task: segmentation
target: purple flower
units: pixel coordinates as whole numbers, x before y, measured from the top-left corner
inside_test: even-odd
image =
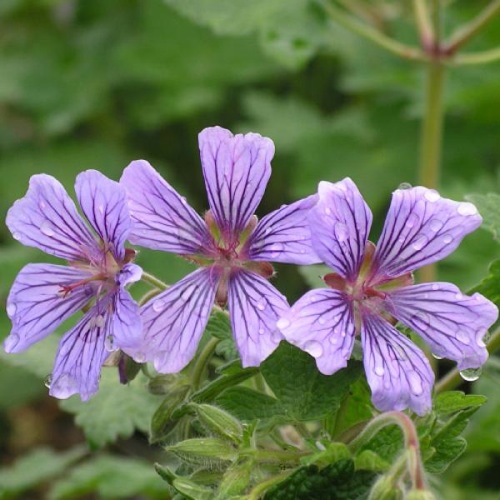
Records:
[[[409,407],[421,416],[430,409],[434,375],[423,352],[393,326],[397,321],[417,332],[437,356],[457,360],[459,370],[480,367],[488,357],[482,337],[498,317],[498,309],[480,294],[464,296],[455,285],[448,283],[426,283],[413,285],[412,270],[440,260],[455,250],[464,236],[478,227],[482,220],[474,205],[441,198],[436,191],[420,187],[395,191],[377,248],[367,239],[373,216],[355,185],[349,178],[337,183],[321,182],[319,186],[319,201],[310,213],[313,249],[335,272],[323,277],[330,289],[319,289],[308,292],[277,322],[286,339],[315,357],[318,369],[327,376],[346,366],[351,354],[355,337],[360,333],[364,354],[364,364],[374,404],[379,410],[400,410]]]
[[[123,187],[96,171],[90,170],[77,175],[75,189],[80,205],[94,232],[89,230],[63,186],[54,178],[48,175],[36,175],[31,178],[29,188],[25,197],[15,202],[8,213],[6,222],[14,238],[25,245],[37,247],[49,254],[68,260],[69,266],[46,264],[29,264],[20,271],[12,287],[7,302],[7,312],[13,324],[12,331],[3,344],[7,353],[21,352],[45,337],[76,311],[85,307],[90,307],[80,321],[61,338],[51,378],[50,395],[64,399],[78,392],[82,400],[86,400],[97,391],[101,367],[111,351],[119,348],[130,353],[139,341],[142,329],[138,307],[124,286],[140,279],[142,270],[131,262],[135,254],[124,247],[131,223],[126,203],[126,193]]]
[[[259,222],[253,214],[262,197],[271,172],[270,162],[274,154],[273,141],[257,134],[235,135],[220,127],[204,129],[199,136],[202,165],[210,209],[202,219],[185,201],[146,161],[135,161],[125,170],[121,181],[128,191],[130,212],[134,223],[130,238],[131,243],[180,255],[202,266],[146,304],[141,310],[145,331],[145,341],[142,352],[137,352],[134,359],[152,361],[159,372],[179,372],[193,357],[215,301],[222,306],[228,304],[233,332],[244,366],[257,366],[276,348],[282,338],[276,327],[276,321],[288,307],[285,297],[267,282],[274,272],[268,261],[303,264],[320,261],[312,250],[307,213],[317,199],[316,195],[282,207],[266,216]]]

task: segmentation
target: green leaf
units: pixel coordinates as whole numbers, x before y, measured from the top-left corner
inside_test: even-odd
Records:
[[[485,296],[499,307],[500,305],[500,259],[494,261],[490,264],[489,271],[489,275],[485,278],[469,292],[473,293],[478,292]]]
[[[54,484],[49,493],[49,500],[60,500],[86,497],[95,494],[102,498],[139,498],[162,499],[167,498],[166,486],[155,473],[151,464],[146,461],[139,459],[105,455],[101,455],[74,467],[68,475]]]
[[[217,345],[216,350],[216,354],[221,356],[227,360],[234,360],[238,358],[239,354],[234,341],[228,315],[227,313],[220,311],[216,311],[211,314],[205,331],[205,335],[207,334],[222,340]]]
[[[471,194],[465,197],[470,201],[475,204],[483,218],[482,228],[486,229],[492,233],[495,240],[500,242],[500,195],[496,193],[489,193],[487,194]]]
[[[55,477],[61,475],[72,464],[84,456],[87,452],[85,447],[80,446],[61,453],[57,453],[50,449],[46,448],[38,448],[20,458],[11,466],[0,468],[0,494],[7,494],[11,495],[23,492],[39,484],[46,483]]]
[[[60,402],[61,409],[74,414],[76,423],[81,426],[90,444],[96,447],[101,447],[108,443],[116,441],[119,437],[126,438],[132,435],[136,429],[145,432],[149,431],[151,419],[161,400],[158,396],[150,395],[145,386],[145,377],[137,377],[133,382],[126,386],[119,384],[116,371],[112,369],[103,369],[98,393],[86,402],[82,402],[77,395]]]
[[[361,363],[351,361],[346,368],[339,371],[331,376],[325,376],[318,371],[313,357],[288,343],[282,342],[273,354],[261,364],[262,375],[289,416],[297,420],[311,420],[320,419],[336,411],[341,401],[348,392],[351,386],[362,373]]]
[[[438,415],[445,415],[463,410],[475,409],[481,407],[487,400],[486,396],[478,395],[467,395],[460,391],[448,391],[438,395],[435,399],[434,404],[434,409]]]

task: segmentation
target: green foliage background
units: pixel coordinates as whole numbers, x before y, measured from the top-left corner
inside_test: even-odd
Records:
[[[207,208],[197,149],[197,132],[216,124],[238,131],[257,131],[274,139],[276,146],[273,174],[259,214],[314,192],[319,180],[337,181],[348,175],[357,183],[374,213],[378,233],[393,189],[403,182],[416,184],[420,120],[423,107],[423,71],[418,64],[399,60],[330,22],[309,0],[3,0],[0,4],[0,213],[4,216],[10,204],[25,193],[30,175],[43,172],[57,176],[72,193],[74,178],[82,170],[94,168],[117,180],[130,160],[147,158],[200,212]],[[64,411],[76,414],[76,424],[47,394],[42,379],[49,374],[57,340],[54,335],[22,356],[0,355],[0,467],[0,487],[8,497],[26,490],[54,498],[73,498],[93,493],[106,497],[165,498],[164,484],[149,465],[161,456],[161,450],[148,447],[144,433],[160,399],[147,394],[140,378],[128,388],[113,388],[113,372],[105,373],[102,393],[83,410],[76,399],[61,404]],[[446,117],[441,194],[457,199],[499,191],[500,63],[450,69],[446,85]],[[466,389],[487,396],[490,402],[473,417],[468,433],[469,449],[438,483],[444,498],[494,498],[500,487],[498,475],[492,474],[500,462],[499,366],[492,361],[479,382]],[[477,231],[439,267],[439,279],[454,281],[466,291],[488,275],[488,264],[499,256],[499,246],[487,231]],[[40,251],[19,247],[3,224],[0,228],[0,300],[4,303],[15,273],[27,262],[48,260]],[[381,14],[376,20],[388,34],[409,43],[417,44],[409,2],[374,0]],[[170,255],[142,250],[137,263],[169,283],[186,274],[190,265]],[[306,278],[320,273],[309,269],[302,274],[291,266],[278,266],[276,285],[293,301],[308,288]],[[445,29],[471,18],[485,2],[449,1]],[[470,48],[488,48],[500,45],[500,20],[495,20]],[[492,196],[483,199],[485,210],[491,212],[487,226],[498,237],[498,204]],[[0,314],[0,338],[7,336],[10,327],[3,308]],[[78,425],[84,429],[90,445],[102,449],[90,457],[81,444],[86,440]],[[99,422],[108,419],[109,428],[100,428]],[[473,198],[481,209],[481,197]]]

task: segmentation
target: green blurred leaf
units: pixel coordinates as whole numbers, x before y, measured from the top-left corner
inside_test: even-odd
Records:
[[[473,293],[477,292],[480,293],[486,297],[498,306],[500,306],[500,258],[491,263],[489,270],[489,275],[485,278],[469,292]]]
[[[483,218],[482,228],[486,229],[492,233],[495,240],[500,241],[500,195],[495,193],[489,193],[487,194],[471,194],[466,197],[469,201],[475,204]]]
[[[63,410],[75,414],[75,421],[83,430],[87,439],[92,446],[101,447],[118,439],[130,437],[137,429],[145,433],[149,431],[151,419],[161,400],[158,396],[154,396],[147,391],[144,377],[138,377],[131,383],[126,386],[119,384],[116,370],[110,369],[103,369],[100,384],[99,392],[87,402],[82,402],[77,395],[61,402],[60,405]]]

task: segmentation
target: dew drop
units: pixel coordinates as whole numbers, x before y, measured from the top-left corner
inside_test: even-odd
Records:
[[[385,370],[382,365],[377,365],[374,370],[374,372],[376,375],[381,377],[382,376],[385,374]]]
[[[410,371],[407,375],[408,381],[410,388],[414,395],[418,396],[422,394],[423,392],[423,388],[421,379],[415,371]]]
[[[46,203],[44,201],[40,201],[39,206],[40,209],[43,210],[46,208]]]
[[[104,316],[100,315],[97,315],[95,318],[94,323],[97,328],[102,328],[104,325],[105,321]]]
[[[320,316],[319,320],[318,318],[318,323],[322,325],[324,325],[326,322],[326,318],[324,316]]]
[[[271,245],[269,249],[271,253],[271,257],[278,257],[282,251],[283,249],[283,245],[280,243],[273,243],[275,244]]]
[[[258,300],[256,304],[256,308],[261,311],[264,311],[267,305],[267,300],[266,302],[265,298],[262,298]]]
[[[338,343],[338,337],[335,335],[331,335],[329,339],[330,343],[334,345]]]
[[[458,300],[462,300],[464,299],[464,295],[460,292],[457,292],[455,295],[455,299]]]
[[[340,223],[335,224],[334,229],[335,236],[339,242],[342,242],[348,239],[348,231],[347,226],[343,223],[338,222]]]
[[[291,325],[289,320],[285,318],[282,318],[278,320],[276,324],[277,328],[281,330],[286,328]]]
[[[316,358],[321,356],[323,353],[323,348],[322,346],[319,342],[312,340],[305,343],[303,349],[307,352],[312,356]]]
[[[403,190],[411,189],[412,187],[413,186],[409,183],[407,182],[403,182],[399,185],[398,189]]]
[[[311,303],[313,303],[317,301],[318,299],[315,295],[311,295],[313,296],[310,296],[309,301]]]
[[[20,241],[21,239],[21,235],[19,233],[15,232],[14,233],[13,231],[12,236],[15,240]]]
[[[438,291],[440,288],[441,287],[437,284],[436,283],[432,284],[432,287],[431,287],[433,291]]]
[[[159,300],[154,301],[152,305],[152,309],[157,312],[158,312],[162,311],[165,307],[165,301],[161,299],[157,299]]]
[[[55,234],[50,222],[46,220],[46,221],[43,222],[40,227],[41,232],[47,236],[51,237]]]
[[[453,236],[449,234],[445,234],[442,239],[443,243],[448,244],[452,242],[453,240]]]
[[[331,215],[331,209],[328,207],[327,206],[324,210],[324,213],[327,215]]]
[[[460,329],[456,332],[455,337],[456,339],[463,344],[468,345],[470,344],[470,335],[464,330]]]
[[[444,226],[443,222],[437,219],[433,219],[429,222],[429,226],[430,230],[436,233]]]
[[[430,317],[427,313],[420,311],[413,315],[411,319],[415,326],[415,328],[425,331],[427,330],[430,324]]]
[[[262,328],[259,328],[258,332],[261,336],[262,335],[265,333],[265,330]]]
[[[458,205],[457,210],[458,214],[464,216],[469,216],[477,214],[477,208],[471,203],[467,202],[463,202]]]
[[[188,288],[182,291],[180,295],[180,297],[184,300],[189,300],[194,291],[193,287],[188,287]]]
[[[15,304],[11,303],[9,305],[8,303],[6,310],[9,317],[10,318],[11,318],[15,315],[17,308]]]
[[[425,196],[426,200],[432,203],[435,202],[440,199],[440,196],[438,192],[434,190],[430,189],[425,191],[424,198]]]
[[[426,236],[420,236],[414,243],[413,241],[412,247],[416,250],[421,250],[428,242],[428,240]]]
[[[3,344],[4,350],[8,353],[14,352],[14,350],[19,343],[20,342],[20,338],[17,334],[13,333],[10,334],[10,335],[6,337]]]
[[[480,377],[482,370],[481,368],[470,368],[472,369],[467,369],[460,371],[460,376],[465,380],[471,382],[475,381]]]
[[[105,349],[108,351],[113,351],[117,349],[114,346],[114,338],[112,335],[108,335],[105,340]]]
[[[407,226],[405,227],[412,228],[420,224],[420,217],[415,213],[413,212],[409,214],[405,225]]]
[[[432,353],[432,355],[435,359],[439,360],[443,359],[443,357],[438,355],[434,353]]]
[[[52,375],[50,374],[45,378],[44,382],[45,388],[46,386],[49,390],[50,389],[52,381]]]

